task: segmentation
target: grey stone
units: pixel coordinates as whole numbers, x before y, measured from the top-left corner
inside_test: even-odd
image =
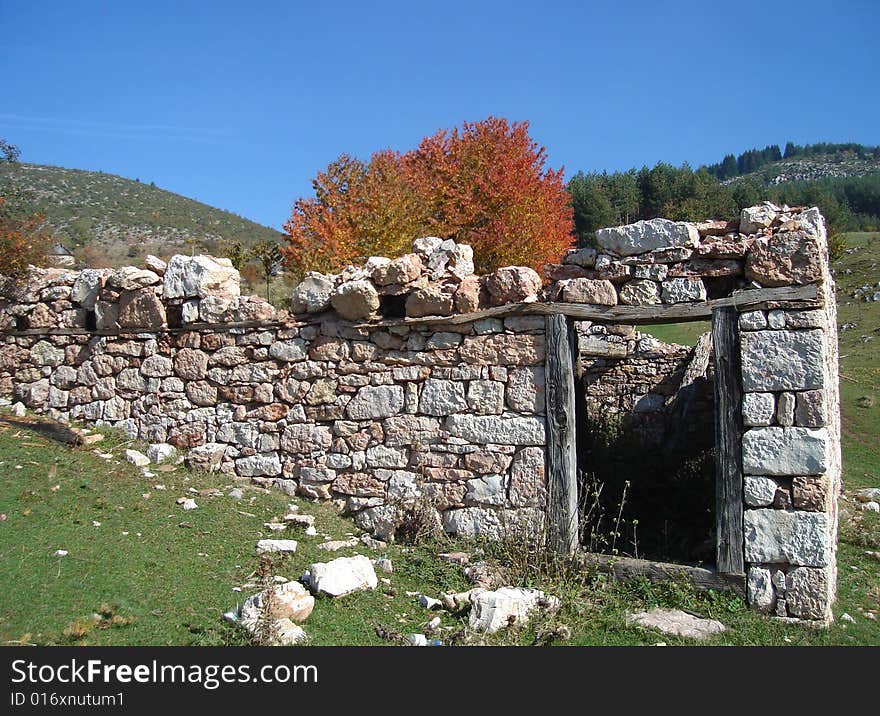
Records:
[[[257,542],[257,550],[259,554],[272,553],[292,553],[296,552],[298,545],[297,541],[290,539],[262,539]]]
[[[143,288],[155,285],[160,281],[160,277],[152,271],[131,266],[127,266],[117,269],[107,278],[106,285],[127,291],[134,291]]]
[[[59,366],[64,362],[65,356],[64,350],[54,346],[50,343],[44,340],[40,340],[30,349],[30,360],[35,364],[41,366]]]
[[[746,391],[771,391],[816,389],[823,387],[823,375],[824,355],[822,330],[766,330],[742,333],[741,339],[743,386]]]
[[[378,309],[380,305],[379,295],[375,287],[370,281],[363,279],[344,282],[337,287],[331,295],[331,304],[340,316],[348,320],[359,320],[371,317]]]
[[[771,505],[774,500],[778,486],[777,482],[771,478],[763,476],[748,475],[744,477],[744,496],[745,504],[750,507],[766,507]]]
[[[806,475],[818,475],[824,473],[827,465],[826,458],[827,432],[823,429],[816,429],[796,427],[783,428],[771,427],[757,427],[746,430],[742,442],[742,453],[743,469],[746,474],[783,476]]]
[[[150,459],[142,453],[136,450],[130,449],[125,449],[124,454],[126,461],[138,467],[145,467],[150,464]]]
[[[482,444],[494,443],[512,445],[534,445],[543,446],[545,442],[545,424],[543,418],[533,417],[475,416],[468,415],[452,415],[447,418],[447,428],[453,436],[463,438],[473,443]]]
[[[778,309],[768,311],[767,319],[769,328],[774,329],[781,329],[786,327],[786,322],[785,311]]]
[[[383,385],[381,386],[365,386],[359,389],[356,395],[348,404],[346,408],[346,413],[349,418],[355,420],[363,420],[389,417],[400,413],[404,406],[404,389],[398,385]]]
[[[830,563],[831,555],[831,543],[829,533],[828,516],[822,513],[780,510],[774,509],[745,510],[744,518],[745,548],[746,561],[756,563],[787,563],[799,566],[823,567]]]
[[[601,229],[596,232],[597,245],[602,249],[620,256],[628,256],[638,254],[665,247],[684,246],[696,246],[699,240],[698,229],[692,224],[659,218],[640,221],[632,224],[610,228]]]
[[[767,319],[765,313],[759,310],[747,311],[740,314],[738,322],[740,330],[745,331],[751,331],[763,329],[767,327]]]
[[[373,564],[369,558],[363,555],[357,555],[353,557],[341,557],[326,563],[312,563],[309,569],[309,586],[312,592],[316,594],[322,593],[334,598],[341,597],[357,591],[372,590],[376,588],[378,581]]]
[[[188,451],[186,458],[187,462],[191,468],[196,469],[213,472],[220,468],[227,446],[220,443],[207,443],[204,445],[195,447]]]
[[[506,627],[517,625],[522,626],[526,624],[535,610],[548,601],[543,591],[533,589],[509,587],[502,587],[493,591],[482,591],[474,595],[468,624],[473,630],[489,633],[494,633]]]
[[[148,446],[146,454],[150,461],[157,464],[164,462],[177,456],[177,450],[174,446],[167,443],[156,443]]]
[[[307,343],[303,339],[296,338],[290,340],[274,342],[269,346],[269,355],[274,359],[285,362],[296,362],[305,360],[307,356],[306,349]]]
[[[831,592],[828,573],[828,569],[818,569],[806,567],[798,567],[790,572],[786,577],[786,602],[789,614],[794,617],[805,619],[827,619],[830,615]]]
[[[653,629],[670,636],[700,640],[725,632],[727,628],[720,622],[716,620],[697,617],[681,610],[655,607],[649,611],[637,613],[627,617],[627,623]]]
[[[563,256],[562,263],[565,265],[574,265],[586,268],[591,268],[595,266],[597,255],[596,249],[590,248],[582,248],[578,249],[571,249]]]
[[[526,413],[543,413],[545,401],[544,368],[521,368],[512,370],[510,374],[506,392],[506,403],[511,410]]]
[[[291,310],[295,313],[320,313],[331,309],[330,297],[335,285],[333,277],[315,272],[308,272],[302,281],[293,290],[291,296]]]
[[[467,507],[459,509],[445,510],[441,515],[444,531],[466,538],[485,537],[491,539],[511,538],[520,535],[534,537],[539,534],[543,526],[544,515],[543,510],[528,508],[509,510],[500,510],[481,507]]]
[[[286,452],[297,454],[306,454],[314,452],[325,452],[330,449],[332,442],[331,429],[323,425],[295,424],[286,426],[282,434],[281,441],[281,449]]]
[[[465,394],[465,386],[463,382],[430,378],[423,384],[419,405],[419,412],[429,415],[438,416],[446,416],[466,410],[468,406]]]
[[[779,425],[785,427],[789,427],[794,424],[795,416],[795,397],[793,393],[785,392],[779,395],[777,402],[776,420]]]
[[[771,574],[769,569],[758,567],[750,567],[748,571],[747,584],[747,599],[752,608],[763,612],[767,612],[771,611],[776,601],[776,597],[771,578]]]
[[[465,496],[466,504],[479,505],[503,506],[505,502],[505,481],[503,476],[495,474],[493,475],[487,475],[467,481],[467,492]]]
[[[469,383],[467,397],[467,401],[469,409],[479,415],[500,415],[504,409],[504,398],[505,384],[498,381],[486,380],[474,380]]]
[[[743,422],[746,427],[765,426],[771,425],[776,412],[775,397],[773,393],[745,393],[743,397],[742,412]]]
[[[770,202],[764,202],[762,204],[742,209],[740,220],[740,233],[745,234],[753,234],[771,226],[771,225],[781,209]]]
[[[192,256],[174,255],[168,262],[163,281],[163,294],[166,299],[177,298],[204,298],[208,296],[231,297],[240,295],[240,275],[228,259],[218,259],[203,255]]]
[[[822,389],[821,390],[805,391],[796,393],[796,399],[795,420],[797,425],[807,427],[824,427],[827,423],[827,419],[825,393]]]
[[[698,278],[694,279],[688,278],[672,278],[662,282],[662,302],[672,304],[685,302],[702,301],[706,300],[707,296],[706,290],[702,280]]]
[[[89,310],[94,310],[97,299],[106,279],[112,271],[109,269],[83,269],[78,275],[73,285],[70,300],[80,305]]]
[[[637,306],[659,304],[662,302],[661,297],[660,286],[657,282],[645,279],[637,279],[624,284],[621,288],[619,294],[619,299],[622,304],[633,305]]]
[[[378,445],[366,449],[366,462],[369,467],[374,468],[397,468],[406,467],[408,460],[408,451],[404,448],[389,447],[384,445]]]
[[[282,474],[282,466],[277,453],[272,452],[267,454],[259,454],[238,459],[235,462],[235,469],[237,474],[248,477],[263,476],[275,477]]]

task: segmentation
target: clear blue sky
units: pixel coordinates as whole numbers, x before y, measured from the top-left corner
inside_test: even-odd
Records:
[[[766,143],[836,141],[879,144],[880,3],[870,0],[778,2],[646,1],[461,2],[427,3],[408,1],[249,2],[0,0],[0,136],[21,147],[23,161],[95,170],[137,178],[278,228],[289,215],[294,198],[311,193],[310,178],[342,152],[365,158],[380,148],[408,149],[438,129],[495,115],[530,121],[532,138],[547,147],[551,167],[565,166],[568,177],[578,170],[616,170],[663,161],[699,165]]]

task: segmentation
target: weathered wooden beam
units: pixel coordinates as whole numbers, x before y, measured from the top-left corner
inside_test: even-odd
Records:
[[[815,283],[807,285],[737,291],[729,297],[699,302],[642,306],[602,306],[586,304],[560,303],[518,303],[495,307],[471,313],[448,316],[432,316],[386,320],[374,323],[361,323],[356,326],[361,328],[424,325],[459,325],[487,318],[500,318],[517,315],[562,315],[581,320],[625,324],[649,324],[697,321],[710,319],[714,309],[721,307],[735,307],[739,310],[750,310],[768,302],[813,301],[817,299],[818,292]]]
[[[712,317],[712,337],[714,349],[714,368],[716,471],[715,511],[716,515],[716,569],[723,573],[742,573],[744,568],[743,513],[743,477],[741,456],[742,422],[741,404],[742,400],[740,347],[737,310],[731,307],[721,307],[714,311]]]
[[[576,343],[572,326],[564,314],[546,316],[546,360],[545,369],[547,448],[548,530],[552,546],[561,554],[572,554],[578,546],[576,423],[575,407],[574,354]]]
[[[585,564],[597,567],[601,572],[611,574],[616,581],[625,581],[640,578],[644,578],[655,581],[663,581],[683,579],[688,581],[694,588],[702,590],[731,591],[745,597],[746,579],[744,574],[727,573],[698,567],[591,553],[584,553]]]

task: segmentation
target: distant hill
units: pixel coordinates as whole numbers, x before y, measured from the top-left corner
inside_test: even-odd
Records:
[[[769,145],[761,149],[750,149],[737,156],[729,153],[721,162],[703,167],[713,176],[725,183],[749,180],[757,180],[767,186],[794,181],[814,181],[819,179],[860,177],[880,172],[880,147],[849,143],[843,144],[823,143],[800,145],[789,142],[782,151],[778,145]]]
[[[246,246],[263,239],[279,241],[282,235],[277,231],[224,211],[149,184],[105,173],[23,163],[0,164],[0,185],[10,182],[25,194],[28,205],[43,212],[46,217],[46,224],[60,241],[74,251],[86,245],[104,254],[109,265],[122,265],[150,253],[164,256],[179,252],[200,251],[223,254],[223,243],[238,241]]]

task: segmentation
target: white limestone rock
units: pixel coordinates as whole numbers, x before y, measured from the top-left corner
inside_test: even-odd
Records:
[[[272,553],[292,553],[296,552],[298,545],[297,540],[287,539],[262,539],[257,542],[257,551],[259,554]]]
[[[335,286],[334,277],[315,272],[308,272],[302,281],[291,292],[291,310],[295,313],[320,313],[331,309],[330,298]]]
[[[810,475],[819,475],[825,472],[827,465],[826,447],[827,441],[827,432],[824,428],[816,429],[797,427],[756,427],[746,431],[742,440],[742,457],[744,473],[754,475],[787,476]]]
[[[124,450],[124,456],[126,461],[138,467],[146,467],[151,463],[150,458],[137,450],[129,449]]]
[[[281,475],[282,471],[282,466],[278,454],[274,452],[264,454],[259,454],[242,458],[235,460],[235,470],[238,475],[248,477],[265,476],[272,477]]]
[[[108,276],[112,273],[112,269],[84,269],[79,272],[72,288],[70,300],[74,303],[78,304],[89,310],[94,310],[98,296]]]
[[[750,567],[748,571],[747,582],[747,601],[754,609],[764,612],[768,612],[775,606],[776,600],[776,596],[773,584],[770,570],[765,568],[757,567]]]
[[[204,255],[186,256],[180,254],[172,256],[167,265],[163,285],[163,294],[166,299],[177,298],[203,298],[210,296],[229,298],[240,295],[240,275],[228,259],[218,258]]]
[[[462,438],[472,443],[482,444],[533,445],[541,446],[545,445],[545,420],[539,417],[503,416],[477,416],[458,414],[447,417],[447,428],[451,435]]]
[[[759,393],[745,393],[743,396],[742,411],[743,423],[745,427],[753,427],[768,426],[772,424],[776,409],[775,397],[772,393],[763,392]]]
[[[740,330],[745,331],[751,331],[763,329],[767,327],[767,318],[764,311],[758,310],[753,311],[747,311],[740,314],[738,321]]]
[[[745,391],[769,391],[806,390],[822,388],[824,359],[823,332],[817,329],[809,330],[767,330],[744,332],[741,336],[743,387]]]
[[[465,394],[465,382],[430,378],[423,384],[419,405],[419,413],[435,416],[444,416],[467,410],[468,406]]]
[[[149,445],[146,452],[146,456],[150,462],[157,464],[171,460],[177,457],[177,448],[167,443],[155,443]]]
[[[694,279],[688,278],[672,278],[662,282],[662,302],[670,304],[699,301],[705,301],[707,298],[706,290],[702,280],[698,278]]]
[[[339,314],[342,318],[353,321],[371,318],[380,306],[379,295],[375,287],[369,280],[362,279],[360,280],[346,281],[337,286],[330,296],[331,305]]]
[[[696,246],[699,241],[699,234],[695,225],[684,222],[676,222],[660,218],[645,220],[622,226],[600,229],[596,233],[597,244],[601,249],[619,256],[627,256],[645,253],[660,248],[678,246]]]
[[[472,606],[469,618],[469,625],[473,630],[489,633],[494,633],[505,627],[526,624],[533,612],[543,604],[549,601],[542,590],[508,587],[502,587],[496,590],[478,592],[472,599]]]
[[[362,420],[391,417],[401,412],[404,406],[404,389],[399,385],[383,385],[379,386],[365,386],[359,389],[356,395],[347,405],[346,412],[349,418],[355,420]]]
[[[769,477],[761,476],[748,475],[744,477],[744,496],[745,504],[750,507],[766,507],[772,504],[774,500],[778,486],[775,480]]]
[[[334,598],[343,596],[357,591],[374,590],[378,583],[378,579],[372,561],[364,555],[357,555],[353,557],[341,557],[326,563],[313,563],[309,569],[310,573],[309,586],[314,594],[322,593]]]
[[[641,612],[627,616],[627,623],[659,631],[670,636],[692,639],[701,640],[726,631],[726,627],[719,621],[697,617],[681,610],[656,607],[646,612]]]
[[[467,481],[467,492],[465,496],[465,500],[466,504],[474,505],[503,506],[505,503],[505,494],[506,486],[504,476],[497,474],[491,474],[472,479]]]
[[[491,539],[498,539],[517,535],[532,536],[539,534],[543,524],[544,514],[543,510],[532,508],[501,510],[482,507],[467,507],[442,511],[441,518],[443,527],[446,532],[467,538],[484,537]]]
[[[831,544],[827,514],[822,513],[768,509],[756,509],[744,511],[745,555],[746,561],[756,563],[787,563],[800,566],[825,567],[831,558]]]

